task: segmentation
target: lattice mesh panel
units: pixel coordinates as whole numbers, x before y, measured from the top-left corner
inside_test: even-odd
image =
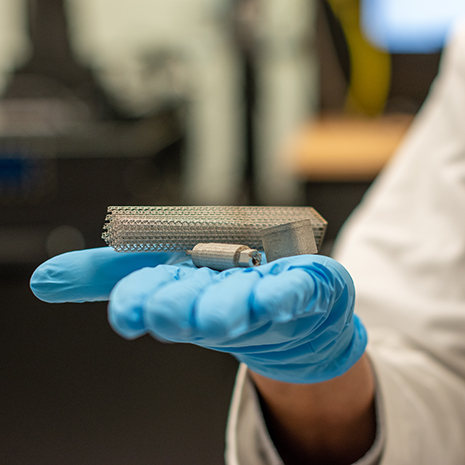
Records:
[[[261,239],[261,231],[266,228],[305,219],[311,219],[317,246],[320,248],[327,225],[326,221],[312,207],[252,207],[218,206],[109,206],[102,237],[108,245],[121,252],[132,251],[178,251],[191,249],[200,242],[215,242],[247,245],[252,248],[263,250]]]

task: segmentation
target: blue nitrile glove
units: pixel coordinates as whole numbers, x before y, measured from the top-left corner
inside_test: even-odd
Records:
[[[258,267],[245,269],[235,268],[220,273],[206,268],[197,269],[184,254],[140,253],[118,253],[106,248],[68,253],[55,257],[41,265],[31,277],[31,287],[36,296],[48,302],[75,302],[109,300],[109,320],[114,329],[125,338],[133,338],[148,333],[161,340],[189,343],[232,354],[252,370],[266,377],[293,383],[313,383],[328,380],[346,372],[363,354],[367,340],[365,329],[357,317],[353,316],[354,288],[349,274],[339,263],[328,257],[311,255],[284,258]]]

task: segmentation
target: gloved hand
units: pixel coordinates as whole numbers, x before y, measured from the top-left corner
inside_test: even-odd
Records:
[[[353,315],[354,289],[350,275],[339,263],[325,256],[307,255],[285,258],[254,268],[237,268],[219,272],[204,268],[197,269],[185,254],[143,253],[118,253],[108,248],[101,248],[67,253],[53,258],[41,265],[31,277],[31,288],[37,297],[48,302],[75,302],[109,300],[109,321],[116,332],[129,339],[148,333],[161,340],[189,343],[232,354],[252,370],[264,376],[289,383],[313,383],[327,380],[345,373],[363,354],[367,339],[365,330],[359,319]]]

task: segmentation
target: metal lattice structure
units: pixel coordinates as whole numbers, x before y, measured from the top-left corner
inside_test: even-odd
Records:
[[[319,250],[325,234],[327,223],[314,208],[308,207],[192,206],[109,206],[102,237],[109,246],[120,252],[139,251],[183,251],[192,249],[196,244],[208,242],[236,244],[243,244],[258,250],[263,250],[262,239],[262,231],[267,228],[302,220],[311,220],[316,244]]]

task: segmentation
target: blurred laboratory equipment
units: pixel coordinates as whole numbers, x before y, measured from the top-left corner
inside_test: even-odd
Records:
[[[429,53],[437,51],[444,46],[451,27],[459,18],[465,15],[465,3],[461,0],[362,0],[362,16],[363,28],[368,38],[380,48],[397,53]]]
[[[97,72],[117,101],[129,111],[139,114],[153,98],[153,85],[147,78],[145,62],[150,48],[156,44],[161,49],[175,51],[186,78],[182,92],[188,97],[189,107],[187,119],[187,151],[184,176],[184,194],[189,203],[229,203],[244,199],[242,195],[246,145],[244,139],[244,53],[251,53],[255,105],[253,109],[253,139],[255,192],[261,202],[288,204],[299,200],[298,185],[286,168],[282,155],[284,146],[293,129],[314,114],[317,102],[316,56],[312,52],[312,36],[315,30],[314,1],[294,0],[282,4],[277,1],[245,0],[219,2],[178,0],[167,3],[140,0],[126,4],[129,0],[118,2],[118,7],[108,0],[90,1],[75,1],[70,3],[75,19],[76,49],[86,62],[98,63]],[[234,30],[239,32],[239,41],[244,47],[238,49]],[[152,12],[141,17],[140,11]]]
[[[242,0],[239,4],[239,21],[242,26],[241,30],[247,37],[247,51],[250,57],[253,81],[255,87],[253,115],[253,156],[254,188],[256,200],[262,203],[284,205],[302,202],[302,185],[289,169],[285,154],[286,145],[295,130],[315,115],[318,107],[318,60],[315,47],[316,27],[316,0],[291,0],[283,3],[278,0]]]
[[[151,74],[152,64],[158,53],[166,53],[173,57],[180,76],[177,91],[186,99],[188,107],[186,115],[186,154],[182,179],[183,197],[191,203],[228,203],[236,201],[241,189],[244,152],[242,123],[243,113],[242,80],[238,51],[234,41],[231,18],[234,2],[205,0],[175,0],[168,2],[148,0],[122,0],[116,3],[110,0],[69,0],[69,6],[73,19],[73,40],[78,56],[92,67],[119,107],[129,114],[140,115],[150,109],[161,90]]]
[[[317,20],[317,42],[319,85],[319,102],[317,116],[295,131],[293,139],[287,146],[287,159],[293,173],[305,186],[306,200],[324,214],[329,224],[325,246],[328,253],[331,243],[344,220],[358,203],[373,180],[395,151],[412,120],[412,116],[420,107],[437,72],[440,52],[424,54],[412,53],[407,55],[388,51],[379,47],[368,38],[363,28],[363,11],[364,3],[358,0],[329,0],[321,3]]]
[[[158,2],[152,0],[122,1],[116,6],[109,0],[70,0],[70,7],[73,12],[76,50],[84,61],[95,64],[96,72],[119,104],[129,111],[140,115],[153,98],[154,83],[147,79],[147,58],[155,43],[162,50],[169,50],[177,56],[179,66],[183,67],[185,80],[181,92],[187,97],[189,108],[187,118],[187,149],[183,182],[185,198],[191,203],[221,204],[249,200],[243,195],[246,158],[244,87],[248,82],[243,69],[246,54],[251,64],[251,93],[255,93],[252,121],[253,179],[256,183],[254,192],[262,203],[289,204],[299,200],[298,184],[286,168],[282,155],[285,142],[295,128],[314,114],[317,103],[317,62],[312,46],[315,29],[315,3],[307,0],[292,0],[283,4],[279,1],[245,0],[214,2],[210,0]]]
[[[153,63],[155,80],[161,89],[160,94],[142,116],[135,116],[120,109],[91,68],[76,57],[73,43],[69,39],[69,13],[63,0],[51,0],[46,2],[5,0],[0,3],[5,17],[13,20],[0,33],[5,51],[0,60],[2,95],[0,102],[0,204],[2,212],[0,263],[17,265],[36,262],[48,254],[98,243],[98,221],[108,202],[115,199],[157,197],[159,201],[178,201],[172,177],[180,170],[179,149],[184,131],[182,125],[183,101],[174,92],[168,93],[162,84],[171,80],[166,76],[168,67],[166,56],[157,56]],[[77,208],[75,216],[69,213],[72,207]]]

